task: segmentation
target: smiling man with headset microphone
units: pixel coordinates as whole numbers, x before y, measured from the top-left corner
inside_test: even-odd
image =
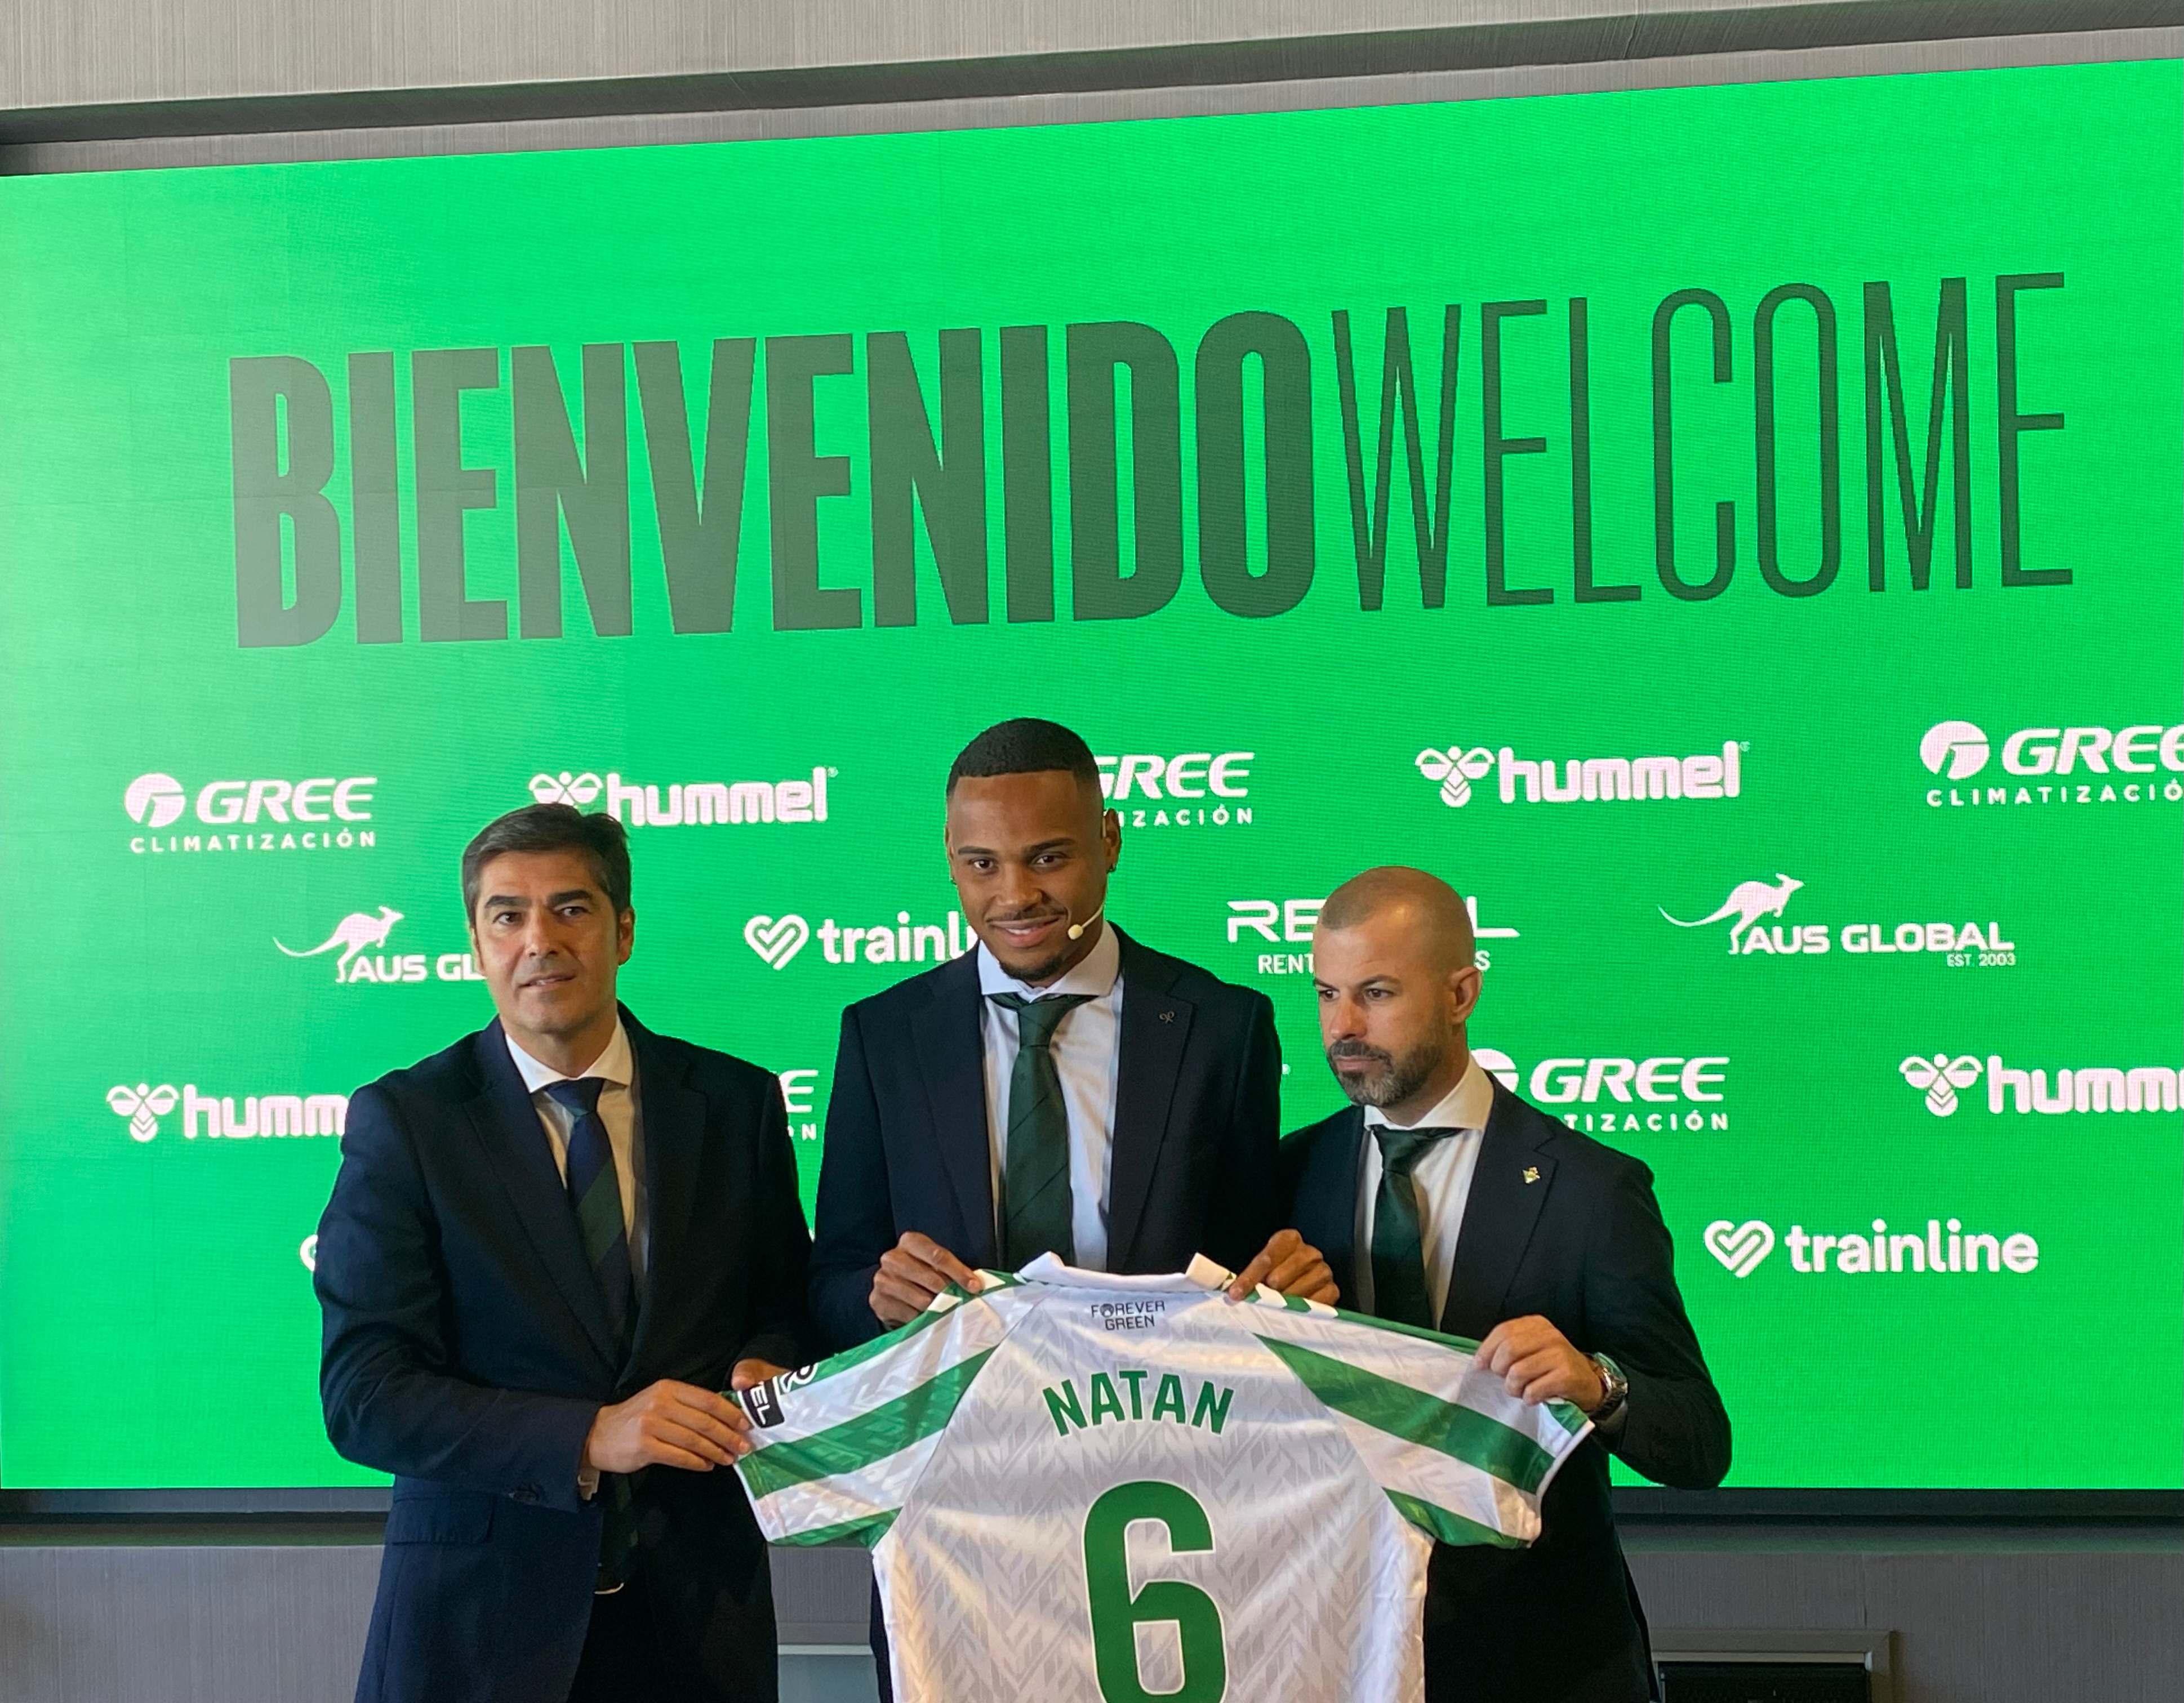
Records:
[[[1326,1263],[1292,1231],[1279,1229],[1273,1194],[1281,1060],[1268,1000],[1137,943],[1104,918],[1109,879],[1121,858],[1121,821],[1104,805],[1095,760],[1080,737],[1052,721],[1022,718],[988,728],[958,755],[947,777],[946,857],[977,949],[849,1007],[844,1015],[816,1205],[811,1300],[820,1333],[838,1350],[911,1320],[950,1282],[972,1283],[973,1267],[1017,1268],[1050,1249],[1076,1266],[1123,1274],[1180,1272],[1199,1253],[1239,1270],[1258,1256],[1268,1283],[1288,1292],[1331,1301],[1336,1294]]]

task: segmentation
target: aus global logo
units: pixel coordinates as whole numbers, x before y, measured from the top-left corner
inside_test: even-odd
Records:
[[[2015,729],[1996,740],[1977,722],[1953,719],[1933,723],[1920,737],[1917,755],[1923,767],[1941,783],[1925,791],[1929,808],[2003,808],[2096,804],[2126,806],[2184,803],[2184,723],[2030,726]]]
[[[275,936],[272,944],[290,959],[313,959],[335,953],[333,981],[341,985],[417,984],[431,980],[457,982],[484,980],[472,952],[445,951],[434,954],[391,950],[393,932],[404,920],[404,913],[382,904],[372,909],[351,911],[334,923],[324,938],[315,945],[295,949]]]
[[[1873,920],[1819,921],[1786,919],[1794,899],[1808,887],[1803,880],[1779,870],[1771,879],[1754,877],[1735,883],[1718,906],[1703,915],[1680,916],[1657,905],[1661,918],[1679,928],[1695,931],[1726,924],[1727,954],[1734,958],[1817,956],[1839,951],[1863,966],[1901,954],[1919,954],[1949,967],[2006,968],[2016,964],[2018,946],[1998,920]]]

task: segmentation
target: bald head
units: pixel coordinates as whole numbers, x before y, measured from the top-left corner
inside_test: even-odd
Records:
[[[1314,974],[1323,1049],[1336,1077],[1353,1102],[1382,1108],[1397,1123],[1415,1122],[1456,1088],[1469,1065],[1465,1026],[1481,990],[1472,927],[1465,902],[1445,881],[1415,868],[1390,866],[1369,870],[1339,887],[1322,907],[1314,940]]]
[[[1326,901],[1318,916],[1318,930],[1346,930],[1386,921],[1416,940],[1426,967],[1446,975],[1473,965],[1475,953],[1473,924],[1464,900],[1446,882],[1422,870],[1392,865],[1368,870],[1341,884]]]

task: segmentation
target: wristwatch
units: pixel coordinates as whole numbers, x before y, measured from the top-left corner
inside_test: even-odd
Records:
[[[1602,1378],[1604,1394],[1602,1402],[1588,1416],[1596,1426],[1607,1421],[1623,1407],[1626,1400],[1629,1389],[1627,1378],[1614,1361],[1604,1355],[1596,1354],[1589,1357]]]

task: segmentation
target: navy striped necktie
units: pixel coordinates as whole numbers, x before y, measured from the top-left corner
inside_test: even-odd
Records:
[[[603,1077],[561,1080],[547,1085],[543,1091],[572,1116],[566,1148],[565,1183],[578,1224],[584,1252],[599,1281],[610,1326],[621,1343],[628,1341],[633,1307],[633,1275],[618,1172],[608,1133],[597,1108],[601,1095],[609,1084]]]

